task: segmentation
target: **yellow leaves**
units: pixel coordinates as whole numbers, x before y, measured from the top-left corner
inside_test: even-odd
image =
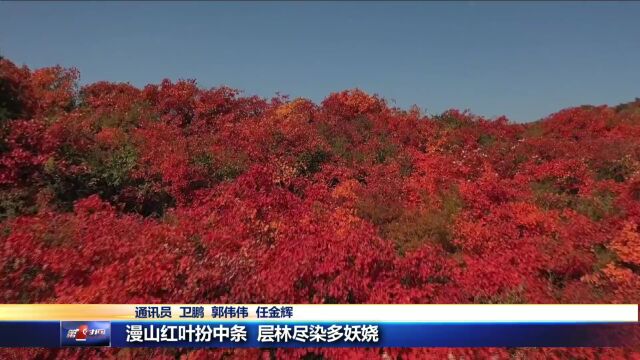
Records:
[[[278,118],[286,118],[292,115],[308,115],[313,108],[313,104],[309,100],[301,98],[298,98],[288,103],[286,103],[278,107],[275,111],[275,116]]]

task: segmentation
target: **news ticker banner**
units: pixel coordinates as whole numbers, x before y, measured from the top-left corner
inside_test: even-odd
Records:
[[[0,306],[0,347],[75,347],[92,346],[119,347],[267,348],[275,347],[544,347],[637,347],[640,343],[640,327],[637,304],[586,305],[378,305],[236,304],[232,305],[200,304],[167,305],[147,304],[129,305],[115,304],[7,304]]]

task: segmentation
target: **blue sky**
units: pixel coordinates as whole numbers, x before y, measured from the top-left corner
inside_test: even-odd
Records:
[[[535,120],[565,107],[586,104],[618,104],[640,96],[640,2],[495,3],[461,2],[416,2],[243,2],[239,3],[211,2],[66,3],[0,2],[0,54],[18,63],[36,67],[58,64],[79,68],[83,84],[100,80],[125,81],[140,86],[165,79],[194,78],[203,88],[225,84],[251,94],[269,97],[278,92],[320,101],[331,92],[356,87],[380,95],[403,109],[415,104],[431,113],[438,113],[449,108],[469,109],[474,113],[490,117],[506,115],[513,121]]]

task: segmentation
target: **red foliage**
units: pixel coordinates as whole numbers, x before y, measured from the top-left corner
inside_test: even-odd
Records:
[[[231,88],[200,89],[194,81],[164,82],[139,89],[127,84],[97,83],[76,89],[77,71],[54,67],[32,71],[0,59],[0,122],[3,136],[0,151],[0,302],[175,303],[534,303],[640,303],[640,104],[572,108],[533,124],[511,124],[504,118],[489,120],[453,110],[432,117],[388,107],[384,100],[355,89],[329,95],[320,106],[303,99],[244,97]],[[632,358],[638,356],[626,349],[327,349],[234,351],[114,350],[94,350],[94,356],[126,358],[142,356],[192,359],[233,356],[240,358],[297,358],[314,354],[330,358],[468,359],[473,358]],[[31,350],[0,352],[4,357],[83,358],[88,352]]]

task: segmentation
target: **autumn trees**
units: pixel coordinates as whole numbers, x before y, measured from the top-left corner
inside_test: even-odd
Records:
[[[490,120],[453,110],[434,116],[389,107],[384,100],[355,89],[331,94],[319,105],[303,99],[247,97],[230,88],[201,89],[194,81],[166,81],[140,89],[130,85],[102,82],[77,87],[77,71],[59,67],[31,70],[0,59],[0,275],[0,302],[175,303],[543,303],[640,302],[640,107],[637,102],[617,107],[581,107],[563,110],[533,124],[511,124],[504,118]],[[407,358],[510,356],[550,357],[569,352],[581,358],[632,356],[625,350],[388,350],[386,355]],[[377,350],[317,350],[327,357],[381,355]],[[278,351],[279,356],[296,358],[315,351]],[[36,352],[21,355],[70,357],[75,354]],[[253,358],[261,354],[259,350],[234,353]],[[187,358],[198,358],[202,352],[190,352]],[[171,356],[175,353],[161,352],[154,355]]]

